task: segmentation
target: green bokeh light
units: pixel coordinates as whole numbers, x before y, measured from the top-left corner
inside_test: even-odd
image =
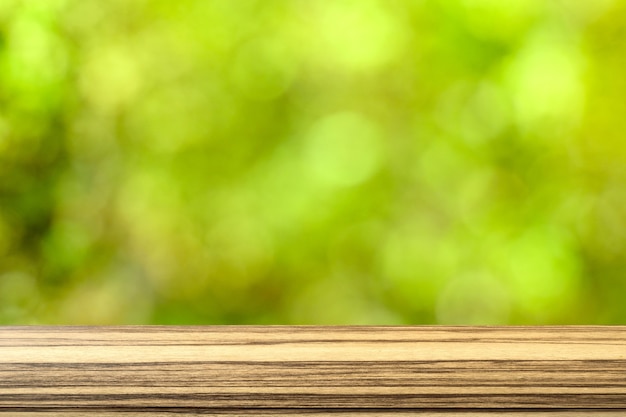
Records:
[[[623,323],[626,318],[626,215],[624,117],[626,106],[624,4],[607,0],[565,2],[473,0],[444,1],[354,0],[29,0],[0,2],[0,323],[115,323],[472,324]]]

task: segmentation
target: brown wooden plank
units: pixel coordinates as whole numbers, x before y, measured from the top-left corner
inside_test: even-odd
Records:
[[[18,417],[51,417],[62,416],[77,417],[81,416],[98,417],[195,417],[251,416],[272,417],[407,417],[415,416],[420,417],[457,417],[461,415],[467,417],[593,417],[626,417],[626,411],[602,410],[591,410],[524,411],[498,410],[490,411],[460,410],[452,411],[417,411],[413,410],[375,411],[362,410],[358,411],[344,411],[330,410],[326,411],[290,410],[225,410],[217,412],[209,410],[198,412],[181,412],[181,410],[161,411],[136,411],[132,412],[116,411],[106,411],[89,409],[75,410],[50,410],[18,412],[14,410],[4,411],[0,410],[0,416],[5,417],[13,416]]]
[[[312,412],[378,413],[402,411],[427,415],[448,410],[453,415],[472,411],[492,414],[497,412],[534,413],[544,412],[579,413],[595,409],[625,415],[626,405],[626,327],[360,327],[219,326],[191,327],[128,326],[123,327],[0,327],[0,413],[36,411],[36,415],[74,411],[102,415],[107,413],[166,412],[242,414],[248,409],[284,415]]]

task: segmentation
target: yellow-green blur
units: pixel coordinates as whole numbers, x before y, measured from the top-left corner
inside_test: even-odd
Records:
[[[626,1],[589,0],[1,0],[0,5],[0,324],[600,324],[626,322]]]

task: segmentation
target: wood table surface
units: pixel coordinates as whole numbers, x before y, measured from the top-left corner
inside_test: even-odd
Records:
[[[0,327],[0,414],[23,417],[57,415],[79,415],[108,417],[153,416],[247,415],[370,416],[412,415],[445,417],[462,415],[485,416],[626,416],[626,326],[519,327],[349,326],[168,326],[70,327]]]

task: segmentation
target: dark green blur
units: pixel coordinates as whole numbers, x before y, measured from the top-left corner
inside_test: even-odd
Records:
[[[379,0],[0,0],[0,324],[244,324],[608,324],[626,321],[626,2],[599,0]]]

